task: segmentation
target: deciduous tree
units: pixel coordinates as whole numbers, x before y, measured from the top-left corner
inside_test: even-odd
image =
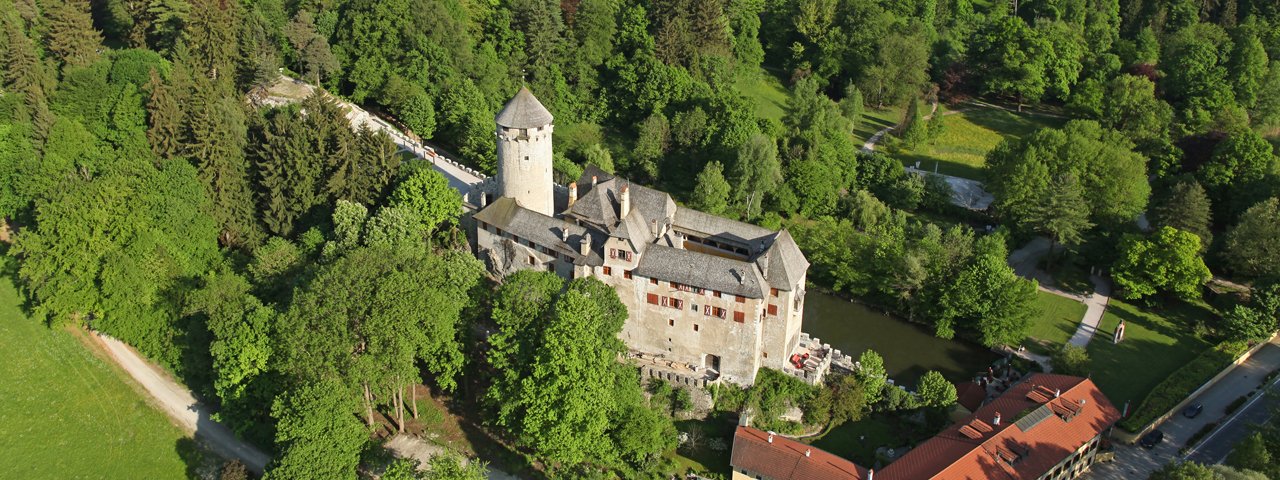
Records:
[[[1200,288],[1213,276],[1200,257],[1200,240],[1194,234],[1165,226],[1146,238],[1127,234],[1119,245],[1120,258],[1111,270],[1117,285],[1124,289],[1122,295],[1126,298],[1138,298],[1162,292],[1172,293],[1184,299],[1194,299],[1200,297]]]

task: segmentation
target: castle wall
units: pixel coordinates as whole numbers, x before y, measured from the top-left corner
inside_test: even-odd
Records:
[[[497,126],[498,184],[498,195],[514,198],[519,205],[548,216],[554,216],[554,204],[552,166],[552,124],[531,129],[519,129]]]

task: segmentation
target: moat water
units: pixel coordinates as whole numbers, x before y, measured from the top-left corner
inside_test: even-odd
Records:
[[[912,388],[921,376],[929,370],[937,370],[951,381],[962,381],[986,370],[987,366],[1000,356],[979,345],[959,340],[938,339],[927,327],[877,312],[867,307],[818,290],[809,290],[805,297],[805,310],[802,330],[848,355],[856,357],[868,348],[874,350],[883,357],[888,375],[899,384]]]

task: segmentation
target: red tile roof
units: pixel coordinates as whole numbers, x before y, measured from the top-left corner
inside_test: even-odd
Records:
[[[847,460],[820,449],[777,435],[772,435],[772,442],[769,441],[770,434],[755,428],[739,426],[736,431],[732,450],[731,465],[736,469],[744,469],[767,478],[778,480],[865,480],[867,470]]]
[[[950,480],[1033,479],[1038,478],[1116,422],[1121,415],[1090,379],[1052,374],[1035,374],[977,410],[974,414],[918,446],[877,473],[876,480],[907,480],[940,479]],[[1002,418],[998,425],[994,425],[997,414]]]
[[[969,411],[972,412],[976,411],[986,399],[986,389],[977,383],[970,381],[956,384],[958,403]]]

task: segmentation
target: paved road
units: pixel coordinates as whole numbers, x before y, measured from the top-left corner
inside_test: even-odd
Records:
[[[1239,397],[1255,389],[1265,375],[1280,366],[1280,338],[1279,336],[1218,382],[1193,400],[1204,405],[1204,410],[1197,418],[1189,419],[1177,413],[1157,428],[1165,433],[1164,441],[1151,451],[1135,446],[1117,444],[1115,461],[1096,465],[1085,478],[1111,480],[1145,479],[1155,470],[1177,458],[1179,450],[1184,447],[1187,440],[1205,425],[1223,420],[1226,406]],[[1224,433],[1222,438],[1211,439],[1210,454],[1221,455],[1231,447],[1225,443],[1230,439]],[[1256,406],[1252,406],[1248,411],[1255,412]],[[1236,419],[1231,425],[1242,422]]]
[[[1280,406],[1280,377],[1270,382],[1267,389],[1260,391],[1243,406],[1235,416],[1224,422],[1222,426],[1203,441],[1197,448],[1186,455],[1188,459],[1207,464],[1222,463],[1236,444],[1254,431],[1255,426],[1269,423]]]
[[[1053,286],[1053,280],[1048,274],[1038,268],[1039,260],[1050,251],[1051,241],[1044,237],[1036,237],[1022,247],[1010,253],[1007,262],[1020,277],[1038,280],[1040,291],[1085,303],[1087,309],[1078,328],[1069,341],[1070,344],[1081,347],[1086,347],[1096,332],[1108,304],[1111,287],[1109,281],[1097,275],[1090,276],[1095,291],[1088,295],[1080,295],[1064,291]]]
[[[197,401],[187,389],[147,362],[130,347],[115,339],[101,334],[96,334],[99,340],[115,362],[140,384],[155,400],[166,414],[173,419],[185,430],[192,433],[223,457],[240,459],[252,472],[261,474],[270,459],[267,455],[247,443],[240,440],[225,426],[211,419],[209,409]]]

